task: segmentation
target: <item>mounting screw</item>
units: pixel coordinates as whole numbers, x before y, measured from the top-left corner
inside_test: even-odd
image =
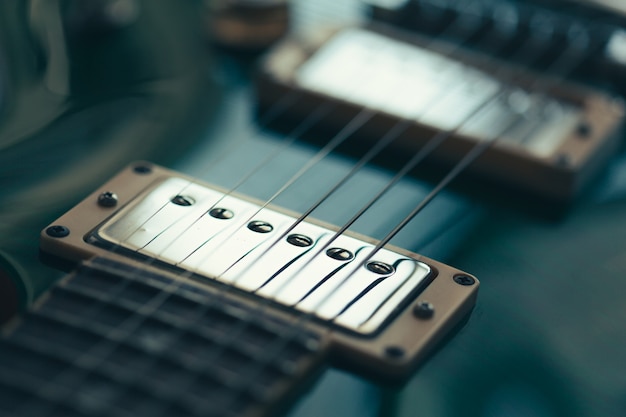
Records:
[[[393,359],[399,359],[405,356],[405,351],[402,347],[396,346],[389,346],[385,348],[385,355],[390,358]]]
[[[152,170],[151,166],[147,165],[135,165],[133,169],[134,172],[140,174],[144,174],[142,175],[148,174],[152,172]]]
[[[415,305],[413,309],[413,313],[416,318],[423,319],[429,319],[433,317],[435,310],[433,305],[429,302],[425,301],[422,301]]]
[[[475,283],[475,279],[474,278],[467,275],[457,275],[453,277],[453,278],[456,283],[460,285],[466,286],[470,286],[474,284]]]
[[[118,196],[114,193],[109,191],[105,191],[98,196],[98,204],[103,207],[113,207],[117,205],[118,201]]]
[[[67,236],[70,234],[70,230],[66,227],[61,225],[55,225],[48,227],[46,230],[46,234],[52,237],[57,238],[62,238]]]

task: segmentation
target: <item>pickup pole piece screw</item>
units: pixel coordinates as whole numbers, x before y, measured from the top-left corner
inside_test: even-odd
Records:
[[[249,230],[259,233],[268,233],[272,231],[273,227],[270,223],[263,221],[256,220],[258,221],[253,221],[249,222],[247,226]]]
[[[57,238],[62,238],[67,236],[70,234],[70,230],[66,227],[61,225],[55,225],[48,227],[46,230],[46,234],[52,237]]]
[[[298,234],[292,234],[287,237],[287,242],[295,246],[300,247],[307,247],[312,245],[313,244],[313,240],[309,237],[304,235]]]
[[[234,214],[232,211],[224,208],[214,208],[209,211],[209,215],[214,218],[218,219],[227,220],[233,218]]]
[[[350,260],[354,258],[354,256],[351,252],[346,249],[340,248],[334,247],[336,248],[331,248],[326,251],[327,256],[328,256],[333,259],[341,261],[346,261]]]
[[[191,197],[180,195],[175,195],[171,200],[172,203],[177,205],[186,207],[189,206],[193,205],[195,201]]]
[[[114,193],[109,191],[105,191],[98,196],[98,204],[103,207],[113,207],[117,205],[118,201],[118,196]]]

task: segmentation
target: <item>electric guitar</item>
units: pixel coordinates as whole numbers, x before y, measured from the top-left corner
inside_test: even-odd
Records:
[[[622,156],[615,155],[581,195],[582,200],[560,222],[542,220],[501,202],[496,190],[488,200],[476,197],[483,189],[443,191],[391,241],[393,245],[429,256],[413,259],[439,271],[437,276],[428,273],[383,316],[368,312],[374,320],[372,336],[349,327],[349,316],[327,328],[323,319],[304,309],[294,316],[273,298],[251,303],[240,288],[225,289],[228,265],[217,273],[202,273],[203,265],[168,261],[161,248],[139,251],[126,234],[125,220],[142,214],[142,201],[159,196],[161,186],[182,181],[164,200],[177,210],[192,210],[216,189],[234,199],[207,220],[226,221],[233,204],[254,213],[318,154],[320,147],[307,141],[290,141],[290,126],[276,134],[253,115],[249,63],[239,55],[214,51],[214,85],[198,56],[206,56],[194,30],[193,6],[142,4],[140,11],[127,10],[127,21],[69,20],[80,34],[88,33],[94,38],[69,37],[68,50],[84,59],[70,62],[76,75],[84,68],[100,68],[106,86],[79,77],[64,80],[54,41],[38,51],[45,66],[44,88],[37,91],[35,82],[18,77],[32,94],[18,96],[21,104],[58,113],[31,112],[26,119],[6,118],[1,137],[13,140],[3,153],[6,183],[12,187],[3,208],[3,292],[20,294],[23,305],[40,300],[21,326],[6,328],[14,339],[3,346],[2,404],[23,404],[26,385],[44,383],[37,397],[16,409],[27,415],[242,415],[249,405],[259,415],[274,415],[296,401],[292,415],[501,415],[521,412],[551,415],[618,415],[624,404],[620,400],[620,282],[615,278],[624,269],[621,224]],[[303,223],[309,232],[285,234],[305,249],[313,229],[321,236],[335,231],[329,224],[342,225],[395,175],[393,162],[366,165],[313,213],[322,222]],[[355,250],[376,243],[365,236],[381,239],[434,188],[431,180],[408,176],[353,225]],[[269,208],[270,225],[278,228],[282,216],[295,219],[359,160],[352,150],[333,152],[272,202],[289,210]],[[377,380],[405,377],[471,308],[477,285],[472,277],[429,258],[443,260],[475,274],[483,281],[477,309],[465,328],[421,368],[404,389],[391,388],[335,370],[327,370],[310,393],[295,401],[331,359],[335,365]],[[128,61],[106,61],[106,55],[89,53],[89,38],[106,52],[111,36],[119,42],[138,39],[132,28],[161,27],[168,35],[139,49],[126,48]],[[41,298],[54,280],[54,271],[31,261],[39,230],[43,230],[42,251],[69,261],[90,259]],[[27,6],[15,3],[2,6],[15,13],[28,11],[43,40],[59,34],[43,3],[34,1]],[[110,182],[104,180],[130,161],[143,158],[157,161],[188,174],[184,176],[151,164],[132,163]],[[415,255],[398,248],[389,259],[370,268],[397,267]],[[7,114],[17,96],[6,82],[2,104]],[[261,346],[277,346],[278,358],[265,357]],[[50,223],[92,189],[93,193],[67,214]],[[212,287],[201,284],[208,275],[224,277]],[[252,381],[241,390],[237,375],[245,375]],[[453,311],[454,320],[442,320],[440,312]],[[267,225],[246,223],[260,234]],[[160,78],[146,69],[145,62],[153,63]],[[135,368],[145,370],[141,381],[132,375]],[[24,167],[24,154],[38,158]],[[211,326],[204,326],[198,316],[210,317]],[[448,277],[446,290],[438,285],[441,277]],[[206,353],[217,355],[223,360],[208,361]],[[138,222],[148,228],[152,214]],[[323,134],[311,129],[313,140]],[[41,144],[53,145],[45,154]]]

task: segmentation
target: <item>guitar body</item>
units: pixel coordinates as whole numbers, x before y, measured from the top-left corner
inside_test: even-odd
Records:
[[[443,192],[391,242],[395,245],[441,260],[479,276],[483,284],[475,312],[467,325],[423,366],[405,388],[386,387],[331,368],[290,413],[294,417],[327,415],[392,416],[503,416],[526,415],[555,416],[621,416],[626,410],[623,350],[626,346],[626,310],[623,306],[626,268],[626,156],[621,152],[582,197],[558,220],[535,216],[494,188],[486,199],[483,187],[464,186]],[[71,95],[51,90],[46,71],[34,65],[28,81],[16,75],[21,68],[7,58],[20,55],[8,47],[6,28],[2,45],[6,65],[0,98],[2,112],[0,139],[8,145],[0,153],[5,194],[0,214],[2,229],[0,240],[3,318],[26,308],[58,279],[61,274],[37,261],[39,230],[132,160],[148,159],[208,182],[263,200],[269,198],[320,150],[317,146],[302,141],[285,146],[285,134],[262,129],[256,124],[253,79],[254,64],[250,56],[207,47],[193,30],[185,30],[185,21],[195,21],[193,6],[172,7],[167,1],[142,6],[152,20],[139,22],[140,31],[124,33],[105,46],[96,36],[98,48],[137,57],[138,74],[125,75],[123,65],[108,82],[118,89],[103,91],[87,88],[99,84],[79,71],[95,64],[92,57],[73,69]],[[423,178],[408,177],[353,226],[354,231],[380,239],[429,193],[433,183]],[[314,213],[321,221],[341,225],[370,198],[373,189],[382,188],[395,174],[389,167],[367,166],[349,181],[349,192],[337,193]],[[333,152],[275,201],[279,205],[300,213],[353,165],[355,157]],[[295,22],[322,21],[334,13],[329,1],[311,5],[294,1]],[[40,110],[50,104],[48,119],[28,128],[26,105]],[[143,37],[159,28],[181,35],[170,39]],[[361,15],[350,1],[342,12],[351,20]],[[29,14],[15,2],[7,2],[6,13]],[[243,177],[267,158],[269,162],[240,184]],[[85,57],[85,44],[69,43]],[[146,43],[129,49],[128,38]],[[151,57],[141,63],[137,50]],[[195,46],[181,50],[192,38]],[[40,143],[54,144],[48,148],[39,148]]]

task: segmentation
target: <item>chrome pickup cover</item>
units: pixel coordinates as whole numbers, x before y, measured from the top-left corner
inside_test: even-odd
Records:
[[[579,121],[581,109],[546,95],[511,87],[507,93],[495,100],[496,93],[504,88],[504,83],[484,72],[432,51],[369,31],[350,27],[340,32],[298,69],[294,77],[300,85],[313,91],[342,98],[353,103],[408,119],[414,119],[442,130],[455,130],[459,125],[459,132],[477,140],[486,140],[506,132],[501,140],[509,146],[518,146],[539,157],[547,157],[555,152]]]
[[[332,240],[336,233],[331,229],[305,221],[295,225],[297,218],[181,178],[168,178],[158,183],[113,216],[93,232],[91,238],[127,249],[205,277],[227,283],[284,305],[294,307],[353,331],[363,334],[375,333],[405,299],[426,282],[432,271],[428,265],[383,248],[364,263],[374,247],[371,243],[343,234]]]

